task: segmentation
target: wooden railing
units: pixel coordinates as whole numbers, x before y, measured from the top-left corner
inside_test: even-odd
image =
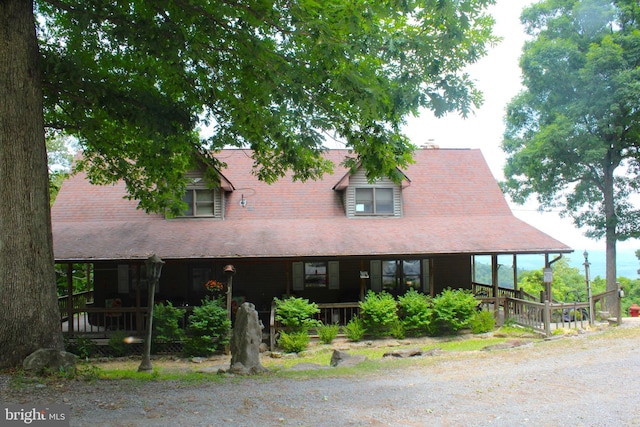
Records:
[[[93,291],[84,291],[72,294],[70,299],[68,295],[58,297],[58,304],[61,315],[61,320],[64,321],[68,320],[69,316],[69,309],[78,309],[89,306],[93,303]],[[68,303],[71,299],[71,304]]]
[[[84,307],[76,309],[71,309],[68,317],[61,322],[62,332],[71,337],[78,335],[89,336],[97,338],[104,338],[116,331],[125,331],[134,335],[140,336],[146,330],[147,308],[123,307],[114,308],[94,307]]]
[[[522,325],[527,326],[548,336],[551,335],[553,329],[562,328],[585,328],[595,321],[597,313],[605,309],[604,302],[607,297],[617,297],[616,293],[620,290],[612,290],[593,296],[593,313],[588,302],[576,302],[564,303],[546,301],[543,303],[508,297],[505,302],[505,319],[511,319]],[[621,322],[620,315],[617,321]]]

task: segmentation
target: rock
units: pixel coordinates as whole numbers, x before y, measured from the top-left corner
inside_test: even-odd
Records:
[[[71,353],[64,351],[48,348],[41,348],[32,353],[23,360],[23,368],[27,371],[33,371],[37,373],[48,371],[56,373],[62,371],[69,373],[75,372],[77,356]]]
[[[530,344],[530,341],[514,340],[510,340],[503,343],[487,346],[481,349],[482,351],[486,351],[501,350],[514,348]]]
[[[268,370],[262,366],[260,360],[260,345],[262,342],[262,332],[263,326],[260,321],[254,305],[248,302],[244,302],[239,308],[237,312],[230,344],[231,356],[230,368],[229,372],[245,375],[259,373]]]
[[[205,358],[201,357],[192,357],[191,360],[192,363],[203,363],[205,360]]]
[[[338,350],[334,350],[330,363],[330,366],[335,367],[339,366],[348,367],[355,366],[360,363],[366,360],[366,357],[361,355],[352,355],[344,351]]]
[[[417,347],[412,349],[402,349],[390,351],[383,354],[383,357],[392,357],[401,358],[418,357],[423,356],[423,351]]]

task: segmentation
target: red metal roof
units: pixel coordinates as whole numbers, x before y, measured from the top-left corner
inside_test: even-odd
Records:
[[[318,181],[294,182],[286,178],[270,185],[260,182],[251,172],[253,161],[249,150],[223,150],[217,156],[228,165],[222,172],[236,190],[227,194],[224,220],[208,218],[187,218],[165,219],[162,215],[145,213],[136,208],[136,202],[124,199],[124,185],[92,186],[81,173],[65,181],[52,209],[55,258],[60,261],[73,260],[141,259],[155,253],[164,259],[209,258],[237,258],[399,255],[521,253],[570,252],[571,248],[514,217],[479,150],[436,149],[415,151],[415,163],[403,171],[410,182],[402,189],[403,217],[368,217],[348,218],[343,207],[342,193],[332,189],[348,172],[340,164],[348,150],[329,150],[326,155],[336,166],[334,173]],[[239,204],[241,197],[247,201],[245,208]]]

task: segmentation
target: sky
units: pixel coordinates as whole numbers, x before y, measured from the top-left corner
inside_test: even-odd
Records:
[[[526,37],[519,18],[523,8],[536,2],[532,0],[499,0],[488,10],[495,20],[494,34],[502,37],[502,41],[490,49],[488,55],[469,67],[467,71],[484,95],[484,104],[465,120],[455,113],[441,118],[436,118],[427,111],[418,117],[409,119],[404,131],[414,145],[420,146],[426,143],[432,143],[442,148],[476,148],[481,150],[496,180],[502,180],[504,176],[502,171],[506,156],[500,147],[504,130],[504,116],[506,105],[522,89],[519,60]],[[587,239],[572,223],[570,219],[560,217],[558,212],[539,213],[536,207],[535,202],[523,206],[510,203],[514,215],[579,252],[595,249],[605,250],[604,240]],[[640,241],[636,240],[618,243],[618,249],[640,249]]]

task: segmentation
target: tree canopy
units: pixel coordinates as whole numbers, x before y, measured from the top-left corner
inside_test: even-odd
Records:
[[[494,0],[434,1],[260,1],[138,1],[116,2],[69,0],[37,2],[38,32],[42,55],[46,125],[74,135],[81,141],[86,161],[81,164],[96,183],[109,183],[123,178],[132,197],[138,199],[142,208],[153,211],[175,209],[185,184],[182,173],[190,166],[195,152],[219,167],[208,153],[226,146],[253,148],[257,176],[270,183],[291,170],[295,179],[313,179],[332,168],[320,155],[328,138],[340,141],[356,152],[349,165],[362,164],[371,177],[388,176],[398,179],[396,167],[409,164],[413,147],[399,129],[407,116],[427,107],[439,115],[456,110],[465,116],[482,98],[462,68],[483,56],[487,45],[495,40],[491,34],[493,19],[483,11]],[[210,134],[206,139],[199,137],[204,126]]]
[[[578,227],[584,227],[588,236],[607,239],[607,281],[611,288],[615,287],[615,245],[617,241],[640,237],[640,212],[629,197],[640,189],[640,154],[639,150],[640,122],[640,8],[635,0],[546,0],[526,8],[521,17],[527,32],[532,38],[525,45],[520,62],[525,89],[509,103],[506,119],[507,126],[502,147],[508,156],[504,171],[506,179],[502,186],[514,200],[522,203],[534,193],[541,207],[559,209],[564,214],[571,216]]]

